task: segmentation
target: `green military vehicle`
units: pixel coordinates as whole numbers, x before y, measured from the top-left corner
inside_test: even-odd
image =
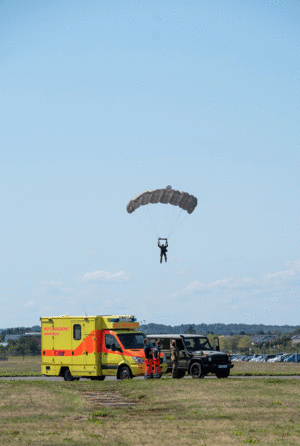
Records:
[[[210,373],[214,374],[219,378],[227,378],[230,373],[230,369],[234,367],[231,361],[230,355],[219,351],[219,339],[215,336],[216,344],[217,344],[215,348],[212,347],[207,337],[202,335],[180,334],[152,334],[147,336],[152,343],[160,342],[160,347],[166,358],[168,366],[168,371],[172,370],[171,354],[170,347],[171,340],[175,339],[179,351],[178,374],[177,378],[183,378],[186,373],[191,375],[194,378],[203,378]]]

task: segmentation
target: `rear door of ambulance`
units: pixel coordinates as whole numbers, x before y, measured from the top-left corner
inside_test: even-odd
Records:
[[[59,374],[60,368],[66,365],[70,365],[71,360],[70,349],[71,346],[70,341],[70,323],[68,319],[60,318],[51,318],[42,320],[42,349],[43,363],[51,364],[55,369],[50,368],[49,370],[55,370],[54,373]]]

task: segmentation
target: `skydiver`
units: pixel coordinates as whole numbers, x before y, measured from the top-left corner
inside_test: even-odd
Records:
[[[167,253],[168,242],[166,238],[165,241],[166,239],[166,244],[162,244],[161,246],[160,241],[161,240],[159,237],[158,242],[158,246],[160,249],[161,250],[160,255],[160,263],[162,263],[163,255],[165,259],[165,262],[167,262],[167,258],[166,251]]]

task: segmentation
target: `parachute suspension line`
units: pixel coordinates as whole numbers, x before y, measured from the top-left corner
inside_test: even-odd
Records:
[[[153,227],[155,231],[157,238],[159,238],[159,236],[155,226],[150,212],[148,208],[147,210],[148,212],[151,220],[152,222]]]
[[[164,208],[165,225],[165,230],[167,234],[168,230],[168,221],[167,217],[168,215],[167,213],[168,209],[168,205],[165,205]]]
[[[170,216],[169,220],[168,225],[167,233],[169,233],[169,230],[170,232],[173,226],[173,223],[177,208],[175,207],[177,206],[172,206],[172,211],[170,211]]]
[[[139,218],[138,219],[137,215],[133,214],[133,216],[138,223],[142,226],[147,229],[149,229],[149,224],[147,224]],[[150,224],[150,227],[152,230],[151,226]]]
[[[178,220],[182,212],[182,209],[181,209],[173,225],[169,235],[168,234],[168,238],[169,238],[174,229],[174,227],[175,227]]]
[[[188,217],[188,213],[185,217],[178,225],[175,229],[173,228],[172,232],[176,232],[177,230],[182,224],[186,219]],[[169,236],[170,238],[170,235]]]

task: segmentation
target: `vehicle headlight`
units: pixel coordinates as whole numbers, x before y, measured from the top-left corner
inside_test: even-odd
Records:
[[[138,364],[143,364],[144,362],[143,358],[139,357],[133,356],[133,360]]]
[[[209,363],[210,362],[212,361],[212,357],[210,355],[208,358]]]

